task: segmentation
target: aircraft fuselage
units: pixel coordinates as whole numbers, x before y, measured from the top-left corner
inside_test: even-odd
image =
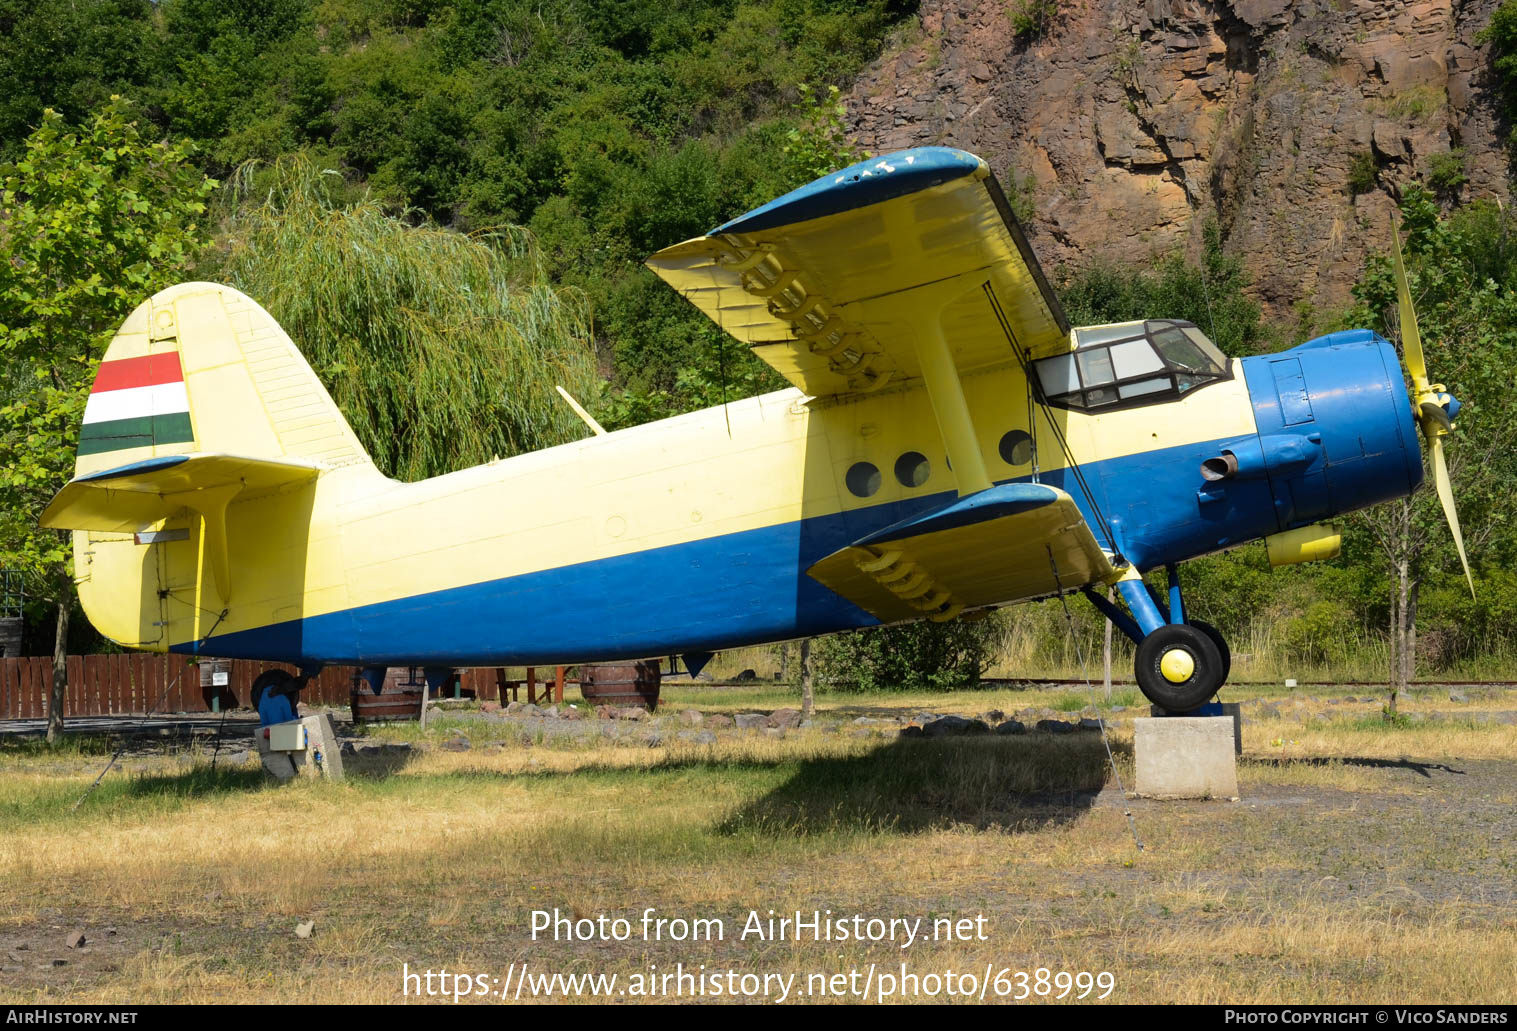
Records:
[[[244,501],[228,512],[228,536],[263,546],[233,550],[235,594],[225,606],[211,592],[195,520],[185,519],[186,539],[150,545],[109,534],[77,533],[81,597],[93,621],[112,638],[135,647],[285,661],[308,667],[327,664],[451,666],[572,663],[721,649],[875,625],[876,618],[806,576],[809,565],[869,533],[951,501],[957,487],[928,398],[920,383],[842,402],[815,400],[789,389],[412,483],[398,483],[364,463],[331,470],[297,490]],[[1411,492],[1422,479],[1415,427],[1393,348],[1362,330],[1314,341],[1287,352],[1230,361],[1229,376],[1164,403],[1106,411],[1074,411],[1028,403],[1026,375],[1015,364],[966,374],[962,384],[991,477],[996,483],[1032,479],[1064,489],[1075,499],[1101,545],[1144,571],[1228,548]],[[1236,472],[1209,482],[1200,467],[1226,450],[1237,455]],[[115,602],[123,575],[141,581],[136,605]]]

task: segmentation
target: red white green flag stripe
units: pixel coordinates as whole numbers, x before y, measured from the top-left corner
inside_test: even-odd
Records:
[[[78,451],[81,456],[147,446],[189,442],[193,440],[187,394],[179,353],[169,352],[101,363],[86,405]]]

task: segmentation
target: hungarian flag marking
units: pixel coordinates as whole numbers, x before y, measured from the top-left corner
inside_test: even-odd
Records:
[[[178,351],[101,362],[88,400],[81,429],[78,452],[81,456],[140,447],[188,442],[194,439],[183,372]]]

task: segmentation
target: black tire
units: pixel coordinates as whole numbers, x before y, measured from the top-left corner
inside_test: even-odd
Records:
[[[1189,624],[1200,630],[1208,636],[1216,647],[1220,655],[1221,663],[1221,677],[1219,683],[1219,688],[1226,683],[1230,675],[1231,663],[1231,656],[1230,649],[1226,640],[1220,632],[1210,623],[1200,620],[1190,620]]]
[[[290,696],[292,708],[298,716],[299,685],[294,676],[286,671],[276,669],[265,671],[255,678],[250,690],[250,703],[254,711],[258,710],[266,692],[283,693]]]
[[[1187,624],[1168,624],[1147,635],[1138,646],[1135,661],[1135,675],[1142,693],[1155,704],[1170,712],[1181,713],[1196,709],[1213,696],[1222,684],[1222,658],[1210,636],[1197,627]],[[1162,672],[1161,663],[1167,654],[1176,649],[1186,652],[1193,666],[1186,680],[1173,682]]]

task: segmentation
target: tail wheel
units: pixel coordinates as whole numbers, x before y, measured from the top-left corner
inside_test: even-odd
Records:
[[[250,699],[255,709],[259,712],[261,725],[268,725],[290,721],[298,717],[299,681],[291,674],[282,670],[265,670],[253,682],[250,692]]]
[[[1227,682],[1231,667],[1231,655],[1229,646],[1220,631],[1210,623],[1200,620],[1190,620],[1189,624],[1207,635],[1218,650],[1221,660],[1221,676],[1219,682],[1219,687]]]
[[[1202,705],[1217,692],[1225,676],[1222,656],[1212,638],[1200,628],[1187,624],[1169,624],[1160,627],[1145,637],[1136,649],[1135,674],[1140,689],[1152,702],[1171,712],[1188,712]]]

